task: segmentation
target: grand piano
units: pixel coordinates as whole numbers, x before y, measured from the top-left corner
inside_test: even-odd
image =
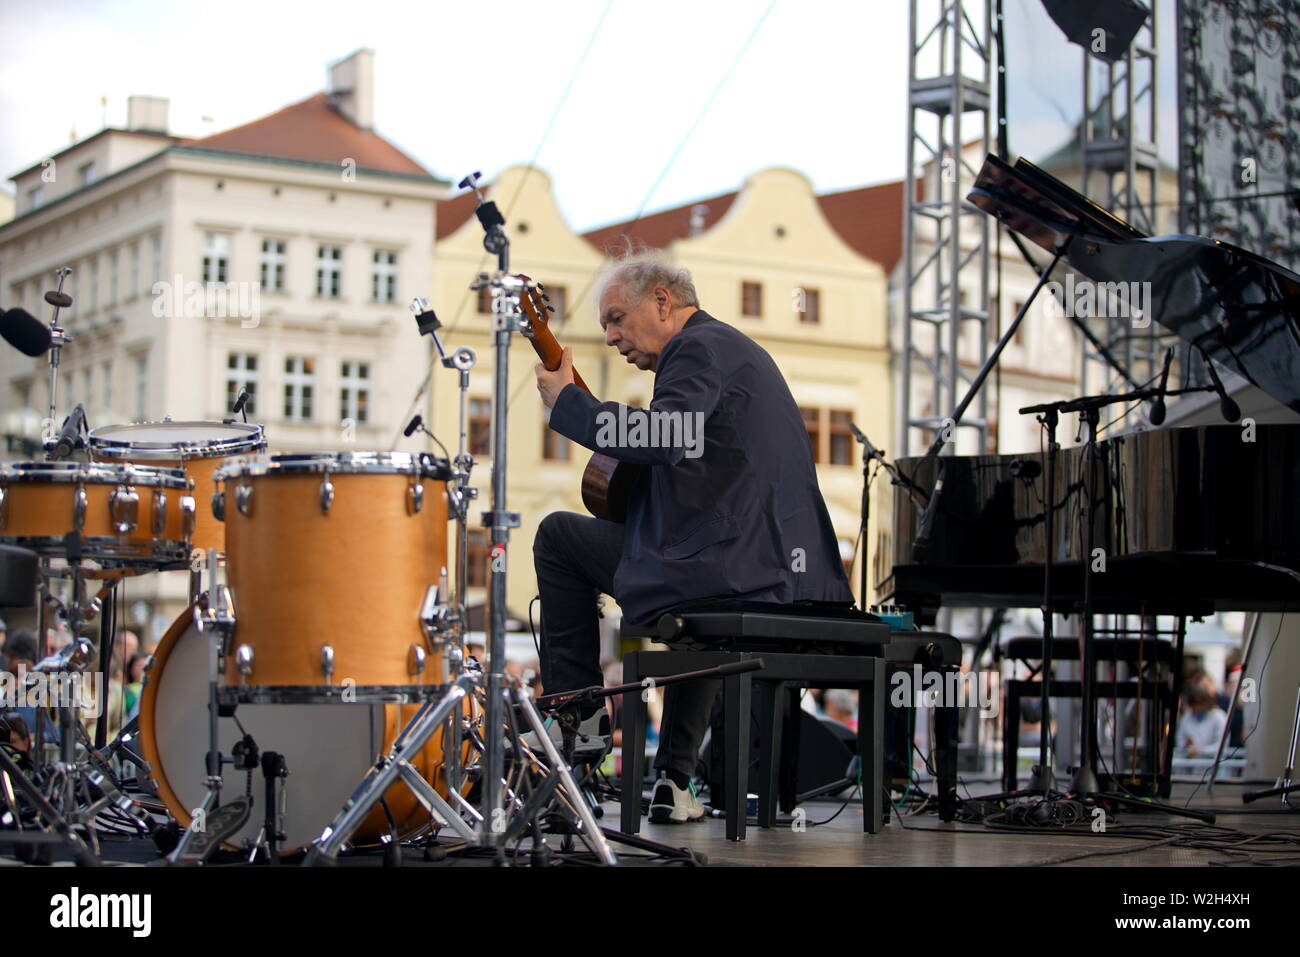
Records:
[[[1300,425],[1240,423],[1137,431],[1100,438],[1091,461],[1080,446],[1058,452],[1055,487],[1048,494],[1043,454],[918,457],[899,459],[895,466],[921,490],[933,490],[941,469],[944,481],[923,549],[914,548],[925,502],[896,483],[894,503],[893,570],[880,591],[928,622],[939,607],[1040,607],[1044,601],[1045,502],[1052,502],[1054,610],[1073,613],[1082,599],[1088,521],[1093,549],[1103,549],[1105,570],[1092,575],[1093,607],[1097,613],[1203,615],[1219,610],[1273,611],[1300,608]],[[1013,168],[990,155],[968,199],[1097,282],[1150,281],[1157,321],[1294,412],[1300,412],[1300,277],[1244,249],[1196,236],[1144,237],[1061,182],[1021,159]]]

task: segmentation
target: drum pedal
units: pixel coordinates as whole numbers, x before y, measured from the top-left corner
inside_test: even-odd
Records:
[[[198,864],[206,862],[215,850],[229,838],[241,830],[250,818],[252,809],[252,799],[246,796],[239,796],[208,813],[204,830],[196,832],[191,831],[188,846],[177,862],[181,864]]]

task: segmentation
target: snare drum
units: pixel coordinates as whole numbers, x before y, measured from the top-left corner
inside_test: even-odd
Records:
[[[195,499],[200,505],[191,548],[204,550],[224,548],[224,527],[213,516],[208,506],[213,490],[213,474],[224,457],[263,452],[266,446],[263,426],[254,424],[207,421],[164,421],[101,427],[90,432],[88,444],[91,461],[110,462],[127,462],[181,469],[193,480]]]
[[[187,563],[195,518],[192,483],[181,470],[134,465],[67,462],[21,462],[0,466],[0,541],[29,548],[47,557],[67,557],[67,533],[79,532],[82,558],[113,568],[152,569]]]
[[[228,582],[234,599],[235,625],[226,660],[225,685],[239,689],[238,700],[282,703],[365,699],[371,692],[388,701],[383,688],[440,685],[447,681],[441,654],[427,638],[419,616],[429,588],[437,584],[446,564],[447,506],[445,482],[451,475],[444,461],[403,453],[325,453],[250,456],[227,460],[214,476],[217,488],[212,508],[225,521]]]
[[[281,704],[240,704],[237,719],[220,721],[219,744],[226,755],[242,737],[241,728],[253,737],[259,749],[284,754],[288,775],[283,784],[283,847],[286,853],[309,846],[340,811],[379,754],[388,750],[401,727],[417,711],[417,706],[371,705],[323,708]],[[158,645],[147,673],[140,701],[140,742],[155,792],[182,827],[187,827],[205,796],[205,759],[209,744],[208,681],[208,639],[195,628],[192,604],[174,623]],[[400,837],[408,836],[429,820],[407,785],[395,784],[384,797]],[[418,773],[446,798],[448,793],[443,773],[443,732],[438,731],[412,763]],[[265,820],[260,775],[255,783],[255,809],[246,826],[229,840],[233,846],[256,838]],[[382,807],[376,806],[355,834],[354,843],[372,843],[390,830]],[[243,794],[247,773],[223,764],[224,788]],[[462,761],[468,761],[473,750],[466,740]]]

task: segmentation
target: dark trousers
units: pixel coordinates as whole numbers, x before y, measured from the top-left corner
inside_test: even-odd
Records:
[[[534,541],[534,561],[541,601],[541,669],[544,692],[549,694],[603,684],[596,598],[601,593],[618,598],[612,581],[622,555],[624,528],[619,524],[568,512],[554,512],[543,518]],[[655,768],[694,776],[698,753],[721,682],[717,679],[682,683],[664,688],[665,707]]]

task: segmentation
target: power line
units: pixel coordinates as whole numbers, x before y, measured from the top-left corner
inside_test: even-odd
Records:
[[[613,0],[607,1],[573,70],[529,161],[527,169],[507,207],[507,213],[511,212],[529,174],[534,169],[537,160],[570,94],[612,6]],[[405,423],[409,422],[419,404],[431,385],[438,358],[434,358],[431,362],[425,377],[409,407],[389,450],[395,449],[402,436]],[[449,336],[456,328],[471,297],[472,290],[467,287],[446,331]],[[483,272],[488,255],[485,250],[479,262],[476,274]]]

